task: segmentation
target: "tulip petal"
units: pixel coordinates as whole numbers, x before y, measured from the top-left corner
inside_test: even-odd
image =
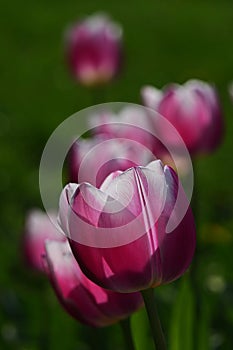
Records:
[[[122,174],[122,171],[118,171],[120,170],[116,171],[115,171],[108,175],[101,185],[100,188],[100,190],[106,193],[107,193],[108,188],[111,184],[111,183],[113,180],[114,179],[121,174]]]
[[[69,217],[70,205],[72,197],[78,188],[79,186],[78,184],[70,183],[66,185],[61,194],[59,202],[59,206],[60,210],[59,211],[58,222],[67,237],[69,237],[69,232],[68,223]]]
[[[72,200],[70,204],[73,211],[76,215],[84,220],[94,226],[98,225],[100,215],[108,200],[108,195],[91,185],[87,183],[82,183],[79,187],[75,194],[72,198]]]

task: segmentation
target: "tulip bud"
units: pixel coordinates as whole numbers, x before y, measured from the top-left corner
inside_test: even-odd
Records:
[[[116,114],[110,113],[104,113],[91,116],[89,120],[90,127],[93,128],[93,134],[96,135],[102,134],[109,138],[120,138],[134,141],[142,145],[149,150],[153,152],[157,145],[157,140],[153,134],[153,121],[148,112],[145,108],[138,106],[134,105],[130,105],[123,108]]]
[[[76,79],[82,84],[88,86],[92,86],[106,83],[113,79],[120,69],[122,58],[122,31],[121,26],[111,21],[105,14],[94,14],[72,26],[67,32],[66,37],[66,53],[70,69]]]
[[[183,85],[172,84],[164,88],[162,95],[158,104],[156,110],[172,124],[177,130],[181,136],[191,154],[198,154],[211,152],[218,146],[222,138],[223,130],[223,121],[217,94],[213,86],[198,80],[189,80]],[[172,139],[171,135],[164,125],[155,125],[161,134],[166,135],[167,143],[168,144],[174,147],[174,149],[179,148],[180,145],[177,144],[177,140]],[[157,99],[157,89],[154,92],[154,99]],[[144,100],[145,104],[149,106],[148,101]]]
[[[89,182],[99,188],[105,178],[111,173],[118,170],[122,171],[134,166],[148,164],[153,158],[153,154],[141,144],[135,141],[122,138],[110,139],[105,135],[97,135],[90,139],[81,139],[73,144],[69,156],[69,160],[70,180],[73,182]]]
[[[143,302],[139,293],[121,294],[106,290],[96,285],[85,276],[80,269],[73,255],[69,246],[68,241],[64,242],[46,241],[46,252],[45,259],[46,269],[58,298],[65,310],[73,317],[80,322],[96,327],[106,326],[114,323],[128,316],[142,306]]]

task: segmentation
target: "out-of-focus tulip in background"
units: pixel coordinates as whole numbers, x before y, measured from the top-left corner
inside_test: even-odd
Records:
[[[55,128],[66,118],[77,111],[96,103],[115,101],[141,103],[140,92],[143,86],[151,85],[160,88],[170,83],[182,84],[191,79],[198,79],[215,84],[219,94],[224,118],[225,128],[221,145],[211,154],[195,158],[195,186],[197,207],[197,239],[201,254],[194,264],[198,272],[196,278],[201,289],[202,297],[198,306],[201,310],[201,318],[193,321],[204,339],[198,349],[233,349],[233,256],[232,252],[233,244],[233,103],[228,91],[233,79],[233,3],[229,0],[165,1],[108,1],[104,0],[66,1],[43,0],[9,1],[3,0],[1,4],[0,39],[1,46],[0,63],[0,194],[0,349],[34,350],[77,349],[82,350],[99,349],[123,349],[123,340],[117,324],[101,329],[91,329],[72,319],[60,306],[46,277],[28,268],[22,252],[25,248],[25,216],[33,208],[43,208],[40,197],[38,179],[39,162],[45,143]],[[74,23],[95,12],[105,12],[123,28],[123,46],[116,49],[106,41],[99,44],[115,57],[115,67],[106,60],[107,72],[101,66],[96,74],[88,64],[81,80],[83,86],[71,72],[79,73],[79,69],[67,58],[67,38]],[[181,281],[155,289],[161,319],[172,350],[183,350],[176,345],[177,323],[183,327],[184,338],[189,336],[187,331],[192,312],[196,307],[185,284],[180,294]],[[148,349],[151,344],[145,310],[141,309],[133,317],[132,323],[137,349]],[[105,83],[100,88],[90,87],[92,81]],[[112,39],[117,40],[121,34],[115,27]],[[98,63],[99,57],[91,50],[91,56]],[[182,303],[185,311],[180,314]]]

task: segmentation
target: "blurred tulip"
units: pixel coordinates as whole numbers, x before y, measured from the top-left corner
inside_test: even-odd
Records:
[[[45,252],[44,244],[46,239],[61,241],[65,241],[67,237],[57,230],[50,220],[47,214],[42,211],[38,209],[35,209],[30,211],[26,219],[25,228],[25,233],[23,237],[23,249],[26,261],[33,268],[40,271],[44,272],[42,261],[42,257]],[[50,213],[51,217],[56,221],[56,217],[55,213]]]
[[[223,120],[217,94],[213,86],[198,80],[189,80],[183,85],[179,85],[175,84],[165,87],[162,98],[161,98],[156,110],[170,122],[173,124],[183,139],[189,151],[193,154],[207,153],[213,151],[219,144],[222,138],[223,130]],[[180,146],[176,144],[177,140],[173,140],[168,130],[164,126],[156,125],[160,132],[166,135],[167,143],[175,147],[175,148]],[[158,94],[157,90],[155,89],[154,94],[156,99]],[[149,107],[148,102],[146,103]]]
[[[157,145],[155,136],[150,132],[153,131],[153,120],[144,108],[140,106],[138,107],[135,105],[131,105],[123,108],[117,114],[109,113],[106,111],[101,114],[91,116],[89,120],[89,124],[92,129],[94,135],[104,134],[107,138],[120,138],[130,140],[137,142],[147,148],[153,152]]]
[[[122,59],[122,28],[118,24],[113,22],[104,14],[95,14],[79,22],[73,26],[67,31],[66,38],[66,52],[71,71],[76,79],[86,86],[92,86],[107,83],[117,74],[120,68]]]
[[[179,207],[174,208],[180,187],[176,173],[170,168],[162,165],[161,161],[153,161],[146,167],[135,167],[123,172],[116,172],[109,175],[98,190],[88,183],[76,184],[68,184],[61,194],[59,216],[61,226],[69,238],[73,252],[83,272],[94,282],[104,288],[120,292],[133,292],[138,291],[173,281],[183,274],[191,262],[195,247],[195,226],[191,210],[183,193],[180,204],[184,205],[186,201],[188,210],[180,223],[178,225]],[[172,232],[166,233],[167,222],[172,218],[174,224]]]
[[[120,138],[116,139],[110,139],[105,135],[97,135],[90,139],[85,139],[79,140],[73,144],[69,156],[70,182],[87,182],[99,188],[104,179],[111,173],[117,170],[125,170],[131,167],[139,165],[145,165],[154,159],[153,154],[146,148],[142,145],[134,141]]]
[[[106,290],[96,285],[85,276],[80,269],[72,253],[68,241],[64,242],[46,241],[45,267],[60,302],[68,313],[80,322],[97,327],[107,326],[127,317],[133,312],[140,308],[143,304],[142,299],[139,293],[121,294]]]

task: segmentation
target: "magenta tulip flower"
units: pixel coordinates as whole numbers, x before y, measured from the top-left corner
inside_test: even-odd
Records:
[[[81,83],[87,86],[97,85],[109,82],[118,72],[120,68],[122,59],[122,30],[120,26],[112,21],[104,14],[95,14],[79,22],[69,29],[66,36],[66,49],[69,66],[75,78]]]
[[[181,189],[175,172],[167,166],[163,166],[161,161],[157,160],[144,167],[140,166],[131,168],[124,172],[119,171],[109,175],[99,189],[87,183],[75,184],[68,184],[61,194],[59,216],[60,224],[69,239],[74,254],[81,268],[88,278],[104,288],[119,292],[135,292],[173,281],[183,274],[191,263],[195,248],[195,226],[191,210],[187,203],[188,210],[179,223],[179,207],[175,206],[176,200]],[[184,205],[187,200],[182,190],[180,206]],[[166,229],[170,219],[174,223],[170,231]]]
[[[68,242],[64,242],[46,241],[45,267],[50,278],[55,291],[60,302],[68,313],[80,322],[96,327],[107,326],[127,317],[142,306],[143,302],[140,293],[123,294],[117,293],[103,289],[92,282],[82,273],[72,253]]]
[[[44,244],[46,239],[49,239],[59,241],[65,241],[67,237],[60,232],[55,227],[50,220],[47,214],[42,211],[38,209],[35,209],[30,211],[26,219],[25,228],[25,233],[23,237],[23,248],[25,259],[30,266],[36,270],[44,272],[42,257],[45,253],[45,249]],[[55,222],[56,221],[56,217],[55,213],[49,213]]]
[[[120,112],[116,114],[106,112],[101,114],[93,115],[89,120],[89,124],[92,129],[93,135],[104,135],[109,138],[118,138],[135,141],[142,145],[153,153],[157,146],[157,140],[153,134],[153,121],[147,111],[142,107],[138,107],[134,105],[123,107]]]
[[[191,154],[198,154],[211,152],[218,146],[222,138],[223,128],[223,120],[217,94],[213,86],[198,80],[189,80],[183,85],[179,85],[175,84],[165,87],[162,97],[157,105],[156,110],[170,122],[177,130],[179,132]],[[166,136],[167,143],[175,147],[175,148],[180,146],[176,144],[177,140],[173,140],[167,129],[162,125],[156,125],[160,132]],[[156,88],[154,91],[154,99],[157,99],[158,93]],[[145,104],[151,107],[151,102]],[[151,95],[153,90],[151,89]]]
[[[118,138],[116,139],[110,139],[105,135],[98,135],[88,139],[79,140],[73,144],[69,156],[69,165],[70,181],[79,183],[83,182],[87,182],[99,188],[104,179],[111,173],[117,170],[125,170],[131,167],[139,165],[145,165],[155,158],[149,150],[139,143],[131,140]]]

